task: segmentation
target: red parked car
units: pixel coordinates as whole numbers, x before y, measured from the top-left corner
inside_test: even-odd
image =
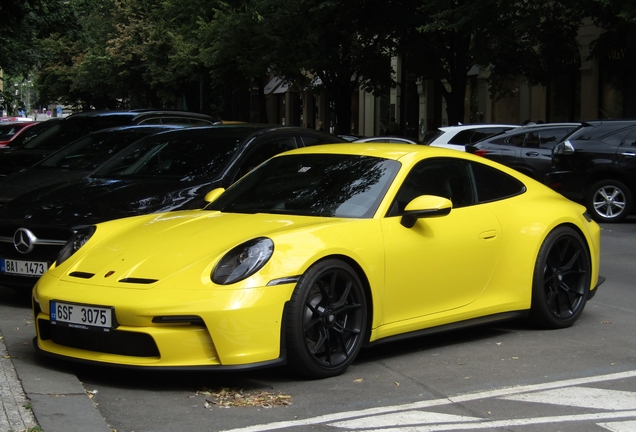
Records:
[[[0,147],[4,147],[10,145],[11,141],[17,137],[24,131],[37,122],[33,121],[21,121],[19,122],[8,122],[0,123]]]

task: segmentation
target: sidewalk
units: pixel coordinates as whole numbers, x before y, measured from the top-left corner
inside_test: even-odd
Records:
[[[32,312],[24,302],[19,302],[0,286],[0,396],[2,407],[0,414],[0,432],[113,432],[87,394],[85,388],[72,371],[72,366],[66,365],[62,366],[38,356],[32,345],[35,334]]]
[[[21,384],[16,373],[4,342],[2,335],[0,333],[0,401],[2,405],[2,411],[0,414],[0,431],[21,431],[28,430],[37,426],[35,419]]]

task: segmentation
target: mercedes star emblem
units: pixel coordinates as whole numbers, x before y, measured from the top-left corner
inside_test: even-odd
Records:
[[[29,253],[33,250],[35,243],[37,239],[35,235],[29,230],[24,228],[19,228],[14,234],[13,239],[14,245],[16,249],[19,253],[25,254]]]

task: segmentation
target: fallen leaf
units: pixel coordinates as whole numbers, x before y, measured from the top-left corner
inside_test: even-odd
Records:
[[[400,383],[398,382],[393,383],[397,386],[400,386]]]
[[[363,381],[363,379],[361,378],[359,378],[352,381],[358,383]]]

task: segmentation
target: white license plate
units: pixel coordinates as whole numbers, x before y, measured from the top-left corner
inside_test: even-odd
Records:
[[[7,274],[30,276],[40,276],[46,272],[48,268],[48,262],[24,261],[20,260],[0,259],[0,272]]]
[[[107,330],[113,327],[113,307],[107,307],[51,301],[50,304],[50,316],[51,324],[60,324],[69,327],[83,329],[99,328]]]

